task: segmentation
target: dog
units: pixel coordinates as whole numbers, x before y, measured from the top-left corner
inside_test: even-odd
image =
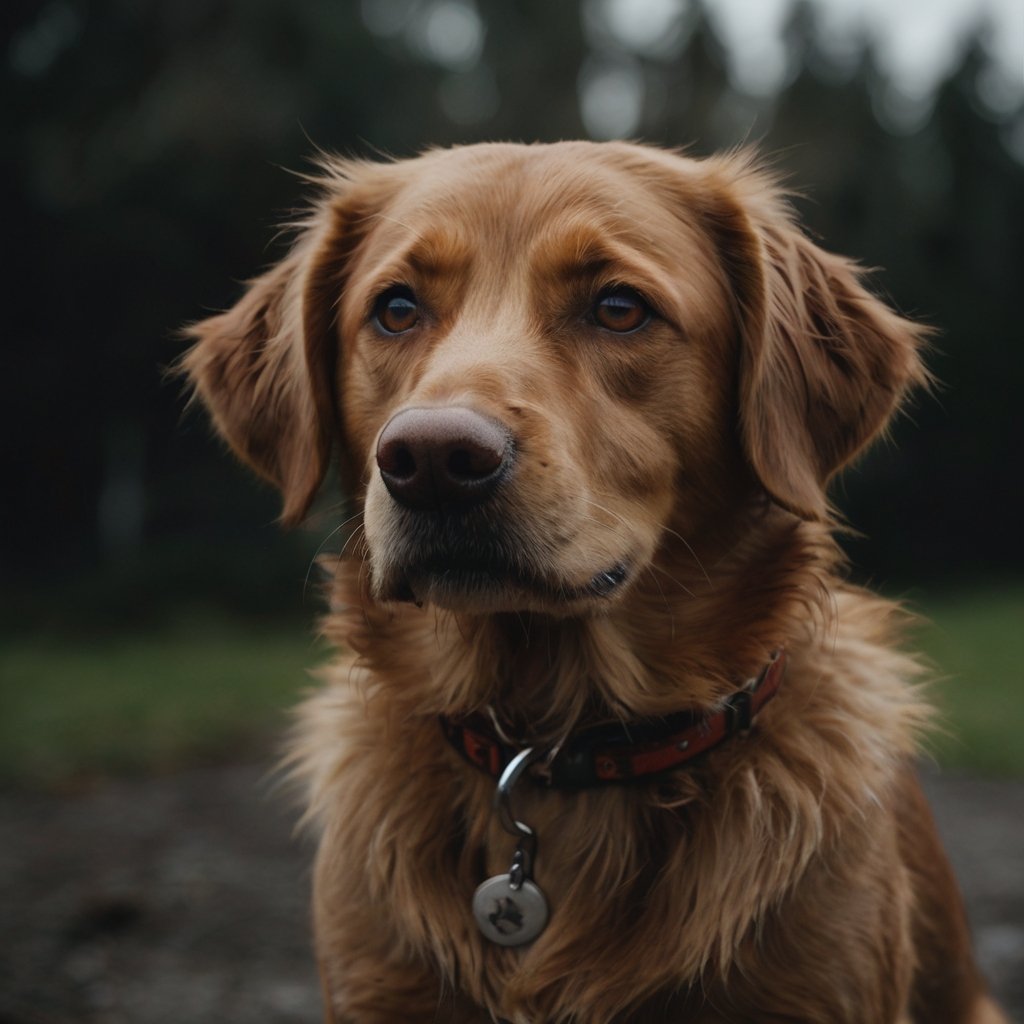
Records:
[[[928,333],[872,296],[857,265],[823,250],[801,232],[776,177],[746,150],[700,160],[639,144],[566,142],[550,145],[476,144],[385,163],[325,158],[288,256],[252,283],[234,308],[194,325],[182,368],[231,449],[282,492],[284,524],[301,522],[332,465],[353,505],[347,544],[332,569],[331,606],[323,630],[340,652],[321,691],[302,705],[293,756],[319,836],[313,891],[314,932],[328,1020],[350,1024],[505,1021],[520,1024],[656,1024],[660,1022],[975,1022],[1003,1020],[974,964],[961,898],[915,774],[915,761],[929,717],[920,661],[901,647],[908,616],[896,606],[844,581],[826,484],[884,428],[909,391],[928,382],[920,355]]]

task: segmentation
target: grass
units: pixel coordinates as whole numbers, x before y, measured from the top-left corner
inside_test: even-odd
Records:
[[[939,725],[946,733],[935,738],[931,746],[940,764],[951,770],[991,775],[1024,775],[1024,587],[976,592],[928,602],[923,609],[930,621],[917,638],[937,669],[939,676],[931,694],[940,711]]]
[[[0,648],[0,785],[66,788],[106,775],[170,770],[186,764],[266,750],[287,728],[287,710],[309,683],[307,669],[323,660],[325,652],[300,625],[287,622],[266,628],[197,616],[167,627],[124,636],[84,638],[7,637]],[[933,689],[947,734],[933,741],[932,749],[940,763],[954,771],[1024,776],[1024,588],[981,592],[928,603],[923,610],[932,621],[917,638],[943,676]]]
[[[100,775],[161,771],[265,748],[288,727],[287,709],[310,682],[307,669],[323,660],[324,653],[308,632],[294,625],[267,628],[197,617],[197,621],[181,620],[170,628],[133,635],[80,639],[8,638],[0,649],[0,785],[23,785],[61,788],[78,785]]]

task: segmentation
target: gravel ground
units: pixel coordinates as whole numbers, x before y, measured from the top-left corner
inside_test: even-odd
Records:
[[[287,1024],[320,1020],[320,998],[309,945],[306,899],[311,849],[293,834],[294,815],[285,798],[273,791],[262,766],[246,765],[194,771],[158,779],[112,782],[84,794],[57,798],[25,794],[0,794],[0,1024]],[[1015,1020],[1024,1021],[1024,781],[987,781],[929,776],[927,785],[969,904],[981,960],[995,990]]]

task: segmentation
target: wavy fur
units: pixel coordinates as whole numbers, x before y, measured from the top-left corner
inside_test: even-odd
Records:
[[[899,1022],[999,1020],[973,966],[963,911],[913,771],[920,737],[929,720],[918,659],[902,650],[907,617],[897,606],[843,583],[825,485],[882,429],[909,389],[927,381],[918,353],[928,331],[901,318],[867,292],[858,267],[815,246],[797,228],[777,182],[746,152],[700,161],[636,145],[567,143],[550,146],[477,145],[383,165],[327,159],[292,255],[253,285],[235,309],[197,325],[185,368],[233,448],[282,489],[288,522],[306,512],[334,448],[358,524],[335,566],[325,633],[341,652],[301,711],[292,756],[320,842],[314,878],[314,923],[329,1020],[354,1024],[425,1021],[603,1024],[742,1021]],[[524,743],[554,745],[582,724],[715,708],[781,644],[790,656],[783,688],[750,731],[664,777],[574,793],[522,785],[516,809],[541,835],[535,876],[553,904],[550,926],[526,949],[493,947],[477,933],[469,908],[475,886],[507,868],[513,845],[490,814],[493,781],[460,760],[442,739],[436,718],[490,707]],[[516,457],[494,497],[456,520],[404,508],[376,469],[377,438],[403,408],[470,408],[507,429]],[[629,337],[602,331],[593,316],[600,295],[628,285],[653,314]],[[374,325],[374,302],[396,284],[416,296],[416,324],[397,338]],[[587,583],[613,565],[624,579],[608,593]],[[435,568],[479,557],[486,571]]]

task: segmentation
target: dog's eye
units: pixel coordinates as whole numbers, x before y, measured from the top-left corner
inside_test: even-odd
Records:
[[[630,333],[637,330],[646,324],[650,318],[651,312],[645,301],[632,289],[624,287],[617,287],[601,294],[594,305],[592,313],[595,322],[603,328],[616,333]]]
[[[410,289],[404,286],[397,286],[388,289],[379,296],[374,307],[374,321],[387,334],[401,334],[415,326],[419,319],[419,309],[414,295]]]

